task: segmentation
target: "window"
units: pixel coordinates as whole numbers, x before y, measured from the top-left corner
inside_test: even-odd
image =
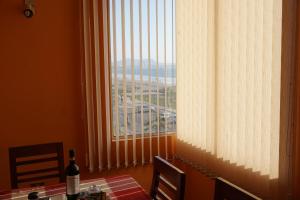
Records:
[[[159,0],[110,0],[110,47],[111,51],[110,55],[111,71],[111,99],[113,124],[112,124],[114,136],[140,135],[149,134],[171,133],[176,131],[176,72],[174,44],[175,39],[174,32],[174,10],[175,6],[173,0],[167,0],[163,1]]]

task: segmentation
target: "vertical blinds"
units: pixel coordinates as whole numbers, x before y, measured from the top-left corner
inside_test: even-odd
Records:
[[[173,54],[173,18],[173,0],[110,0],[109,16],[110,28],[110,53],[112,104],[113,149],[115,147],[115,154],[116,166],[119,167],[124,163],[125,167],[133,164],[151,162],[154,155],[160,155],[167,158],[170,152],[168,133],[175,131],[176,123],[176,109],[169,105],[170,96],[176,98],[175,93],[169,94],[176,89],[174,73],[175,68],[174,59],[169,55]],[[166,38],[169,34],[170,39]]]
[[[178,139],[210,153],[223,160],[246,168],[272,178],[278,178],[279,156],[279,132],[280,98],[281,54],[282,0],[220,0],[216,1],[206,0],[176,0],[176,38],[177,86],[177,131]]]
[[[86,148],[86,164],[91,172],[95,170],[95,166],[99,170],[131,166],[152,162],[153,155],[159,155],[168,159],[174,155],[174,134],[168,134],[176,132],[176,91],[174,53],[174,0],[117,0],[101,1],[97,0],[87,1],[81,1],[83,30],[82,35],[84,62],[82,72],[85,88],[81,89],[85,96],[85,109],[87,117],[86,131],[87,135]],[[99,30],[104,30],[101,35]],[[104,47],[102,52],[100,46]]]

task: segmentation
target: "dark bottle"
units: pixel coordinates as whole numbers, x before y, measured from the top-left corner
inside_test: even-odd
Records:
[[[69,152],[69,160],[70,158],[69,164],[66,168],[66,172],[65,170],[66,176],[66,191],[67,199],[77,199],[78,195],[79,197],[80,189],[80,177],[79,168],[77,164],[76,166],[75,159],[75,150],[71,149]]]

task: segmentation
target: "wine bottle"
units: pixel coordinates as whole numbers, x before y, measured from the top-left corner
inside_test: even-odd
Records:
[[[66,168],[65,172],[66,174],[66,193],[67,199],[77,199],[78,195],[79,197],[80,189],[80,174],[78,165],[76,165],[75,160],[75,150],[73,149],[72,148],[69,152],[69,160],[70,158],[69,164]]]

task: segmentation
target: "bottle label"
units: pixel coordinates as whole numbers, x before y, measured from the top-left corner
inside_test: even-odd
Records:
[[[67,176],[66,178],[67,192],[66,190],[67,195],[69,195],[78,194],[80,191],[80,180],[79,173],[78,175],[72,176]]]

